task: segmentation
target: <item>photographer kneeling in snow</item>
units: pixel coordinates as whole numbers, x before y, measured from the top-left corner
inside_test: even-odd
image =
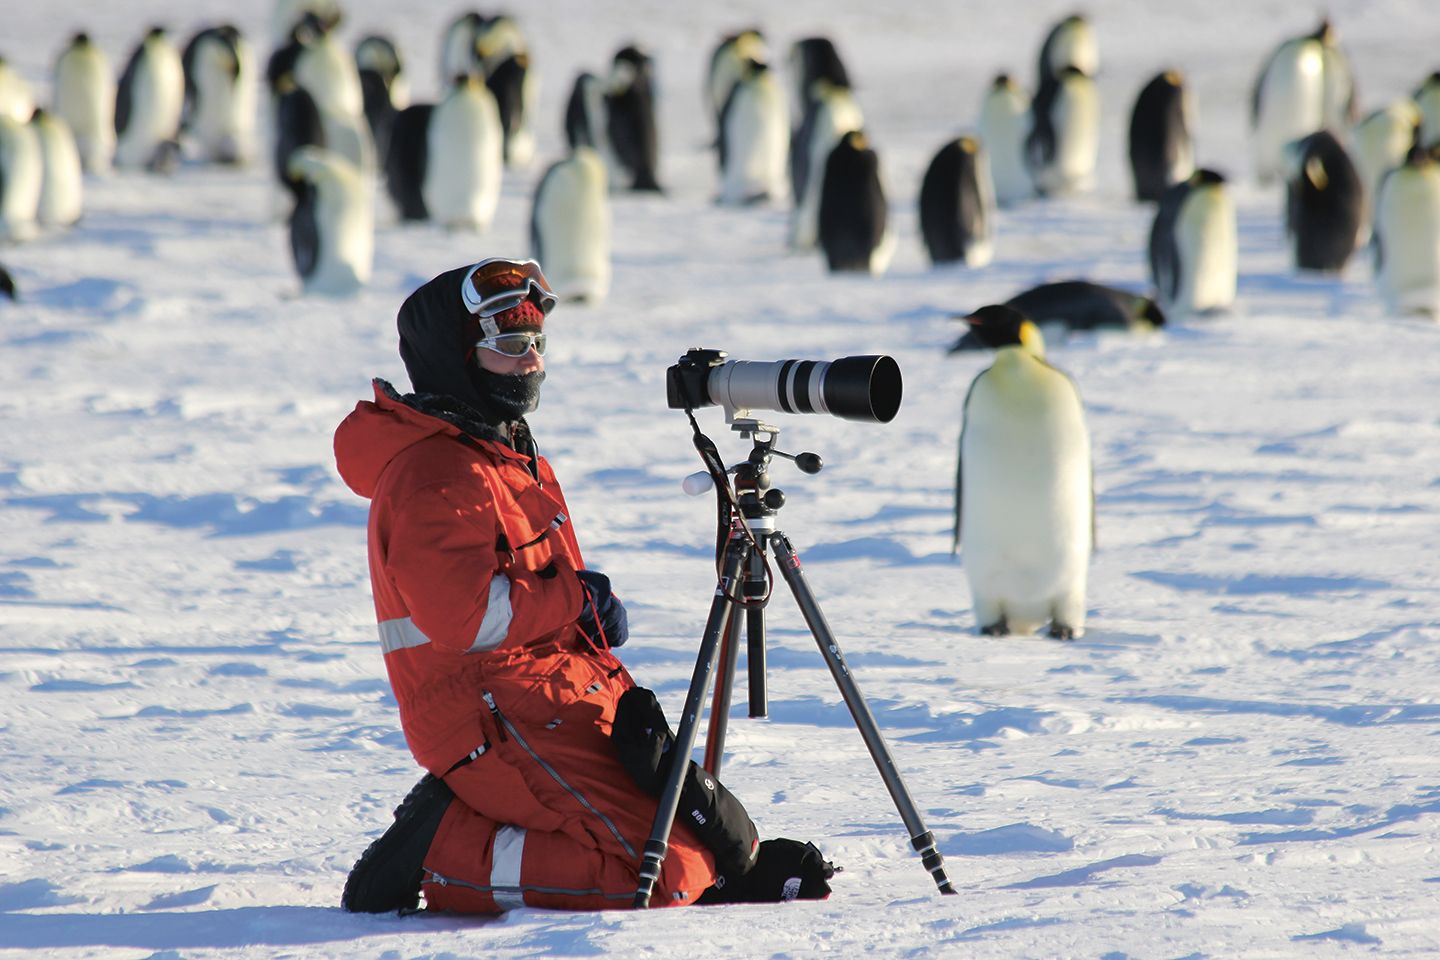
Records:
[[[385,380],[374,380],[375,400],[360,403],[335,432],[336,465],[350,489],[371,500],[368,532],[370,572],[384,658],[409,748],[427,773],[395,812],[394,824],[354,864],[341,906],[357,913],[415,909],[423,891],[428,909],[491,913],[524,905],[568,909],[629,907],[638,885],[638,867],[669,766],[673,738],[653,694],[637,686],[611,650],[627,638],[626,612],[603,574],[586,570],[560,487],[548,462],[539,455],[523,415],[535,409],[544,375],[545,321],[557,301],[536,262],[494,258],[441,274],[412,293],[399,310],[400,351],[415,392],[402,396]],[[690,762],[654,901],[658,906],[826,897],[833,868],[813,845],[782,838],[761,843],[746,810],[718,781]]]

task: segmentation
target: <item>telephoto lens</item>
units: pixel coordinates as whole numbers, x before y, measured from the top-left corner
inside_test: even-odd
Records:
[[[760,409],[792,413],[826,413],[843,419],[887,423],[897,415],[902,396],[902,376],[897,362],[889,356],[875,355],[845,357],[832,361],[799,360],[761,361],[728,360],[722,351],[697,349],[691,351],[667,372],[667,394],[670,407],[721,405],[731,412]]]

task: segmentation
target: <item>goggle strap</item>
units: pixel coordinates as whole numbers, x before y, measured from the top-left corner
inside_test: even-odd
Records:
[[[493,317],[480,317],[479,322],[481,329],[487,338],[493,338],[499,335],[500,331],[497,323]]]

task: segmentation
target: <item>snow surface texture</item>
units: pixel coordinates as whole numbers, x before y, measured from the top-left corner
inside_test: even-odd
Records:
[[[1294,276],[1283,243],[1280,191],[1253,185],[1245,127],[1250,83],[1275,42],[1313,29],[1319,13],[1292,4],[1223,0],[1187,8],[1097,0],[1085,6],[1100,41],[1104,131],[1095,193],[1002,212],[991,266],[930,270],[913,205],[932,153],[972,125],[991,75],[1009,69],[1033,91],[1037,47],[1071,3],[687,4],[566,0],[522,13],[542,82],[535,167],[506,173],[498,217],[484,236],[380,221],[372,283],[352,301],[300,299],[265,165],[239,171],[185,164],[169,179],[134,173],[90,180],[80,226],[0,251],[24,298],[0,304],[0,759],[0,956],[115,958],[737,956],[1189,957],[1434,956],[1440,949],[1440,613],[1440,327],[1385,316],[1362,257],[1341,278]],[[771,719],[750,721],[739,690],[723,773],[767,834],[813,839],[843,868],[829,902],[605,914],[517,911],[499,918],[347,916],[336,907],[346,871],[420,773],[404,748],[375,637],[364,550],[366,505],[346,491],[332,468],[331,431],[379,374],[404,386],[392,318],[404,295],[434,273],[489,254],[525,254],[533,182],[562,149],[561,109],[576,70],[600,71],[632,39],[657,58],[664,195],[614,195],[614,286],[604,306],[562,306],[551,319],[550,378],[533,424],[567,487],[588,559],[613,577],[631,612],[626,663],[678,715],[713,588],[713,501],[683,495],[679,481],[698,467],[683,414],[665,409],[664,369],[690,346],[712,346],[748,360],[891,353],[905,372],[905,404],[888,426],[781,414],[782,449],[819,451],[829,465],[815,478],[776,464],[790,500],[781,517],[961,895],[939,897],[783,584],[769,612]],[[1079,643],[976,637],[963,570],[948,550],[960,403],[986,355],[945,356],[960,313],[1046,280],[1081,276],[1144,290],[1150,209],[1131,203],[1123,135],[1135,94],[1162,67],[1181,68],[1198,94],[1198,159],[1236,182],[1242,270],[1235,311],[1143,338],[1108,334],[1051,344],[1050,358],[1079,382],[1094,442],[1100,549],[1091,567],[1088,635]],[[786,255],[787,208],[719,208],[700,71],[721,35],[754,23],[770,35],[773,61],[794,38],[826,32],[847,60],[882,166],[901,246],[886,276],[827,276],[820,255]],[[47,100],[50,63],[76,29],[87,28],[118,68],[149,23],[167,23],[178,38],[231,16],[263,48],[269,4],[21,0],[6,7],[2,52]],[[1426,0],[1337,0],[1327,6],[1354,61],[1365,111],[1410,92],[1434,67],[1440,8]],[[416,100],[433,99],[440,32],[460,7],[350,0],[345,39],[388,31],[406,56]],[[699,418],[732,462],[749,451],[711,408]]]

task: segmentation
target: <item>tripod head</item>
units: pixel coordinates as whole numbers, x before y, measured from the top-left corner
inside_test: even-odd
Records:
[[[748,519],[771,515],[784,505],[784,492],[771,487],[769,473],[772,457],[778,457],[791,461],[804,473],[812,475],[823,469],[824,463],[820,456],[812,452],[790,454],[775,448],[780,428],[747,416],[730,418],[731,430],[752,441],[752,449],[747,459],[729,467],[726,472],[735,474],[735,489],[742,513]],[[715,479],[707,469],[687,476],[681,484],[686,493],[695,496],[705,492],[713,486]]]

